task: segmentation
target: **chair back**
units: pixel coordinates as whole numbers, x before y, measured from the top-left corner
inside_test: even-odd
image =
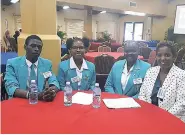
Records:
[[[95,57],[95,63],[96,73],[101,74],[109,74],[110,71],[115,61],[114,57],[111,56],[106,54],[102,54],[102,55]]]
[[[148,47],[141,47],[140,50],[140,55],[143,56],[144,59],[148,59],[150,54],[152,50]]]
[[[0,75],[1,79],[0,77],[1,81],[1,101],[6,100],[8,99],[8,95],[5,88],[5,80],[4,82],[5,73],[3,73]]]
[[[64,61],[69,59],[70,57],[70,55],[69,54],[65,54],[65,55],[61,57],[61,61]]]
[[[99,86],[102,92],[105,92],[105,88],[104,88],[108,75],[109,74],[96,74],[96,82],[99,83]]]
[[[126,59],[125,58],[125,56],[119,56],[116,60],[117,61]]]
[[[183,58],[184,56],[185,58],[185,49],[183,48],[179,50],[177,54],[176,61],[175,59],[175,64],[180,63],[182,62]]]
[[[106,45],[103,45],[98,47],[98,52],[111,52],[111,48],[110,47]]]
[[[123,47],[119,47],[117,50],[117,52],[122,52],[123,53],[124,52],[124,48]]]
[[[155,62],[156,56],[156,51],[151,51],[148,59],[148,64],[149,62],[152,66],[154,62]]]

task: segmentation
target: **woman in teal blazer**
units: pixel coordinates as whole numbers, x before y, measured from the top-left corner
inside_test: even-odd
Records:
[[[125,45],[124,52],[125,60],[121,60],[115,63],[110,72],[105,85],[105,91],[107,92],[121,94],[136,98],[138,98],[139,91],[144,77],[145,77],[146,72],[150,66],[150,64],[138,59],[138,57],[139,51],[138,53],[139,47],[137,43],[138,42],[130,41]]]
[[[89,62],[84,59],[84,55],[89,45],[89,40],[85,38],[81,39],[78,38],[74,39],[71,38],[66,41],[67,48],[71,56],[71,58],[60,63],[59,66],[57,78],[59,82],[60,88],[63,91],[66,84],[66,82],[70,82],[73,90],[91,90],[94,88],[96,80],[96,76],[95,67],[93,63]]]

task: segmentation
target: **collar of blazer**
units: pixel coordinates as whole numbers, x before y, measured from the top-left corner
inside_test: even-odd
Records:
[[[162,90],[163,88],[164,90],[168,88],[168,87],[175,78],[176,80],[177,75],[176,72],[177,68],[173,63],[173,65],[170,70],[166,77],[162,86]],[[150,77],[152,82],[151,82],[154,87],[154,84],[159,74],[160,70],[160,66],[157,66],[152,68],[154,68],[152,75]]]
[[[21,62],[20,66],[21,65],[22,66],[26,66],[27,67],[28,66],[26,62],[26,56],[23,56]],[[38,57],[38,66],[37,67],[44,65],[43,64],[41,60],[40,59],[42,58]]]

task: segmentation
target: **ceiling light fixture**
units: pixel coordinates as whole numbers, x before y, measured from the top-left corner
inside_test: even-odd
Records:
[[[67,6],[63,6],[63,9],[69,9],[71,7]]]
[[[20,0],[11,0],[11,3],[16,3]]]
[[[99,13],[106,13],[106,11],[102,11]]]
[[[125,11],[124,13],[126,14],[138,16],[145,16],[147,14],[144,13],[131,11]]]

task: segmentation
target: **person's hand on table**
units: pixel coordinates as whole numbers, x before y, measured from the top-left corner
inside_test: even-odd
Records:
[[[53,101],[55,97],[58,90],[56,86],[52,86],[50,87],[45,89],[43,92],[39,93],[38,98],[40,99],[38,100],[42,100],[48,102],[49,102]]]

